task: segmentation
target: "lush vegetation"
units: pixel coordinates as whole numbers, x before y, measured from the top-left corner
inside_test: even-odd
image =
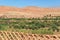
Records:
[[[47,18],[49,17],[46,17],[42,18],[0,18],[0,30],[9,30],[16,31],[27,32],[31,33],[44,34],[53,34],[53,32],[56,32],[54,31],[59,32],[60,30],[60,17],[53,17]]]

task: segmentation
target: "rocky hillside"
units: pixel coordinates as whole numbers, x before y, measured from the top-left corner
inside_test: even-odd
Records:
[[[52,14],[50,15],[55,16],[60,16],[60,8],[43,8],[32,6],[30,6],[22,8],[11,7],[5,6],[0,6],[0,17],[3,17],[14,18],[27,17],[25,18],[29,17],[27,18],[36,17],[34,18],[39,17],[40,17],[40,18],[44,16]]]

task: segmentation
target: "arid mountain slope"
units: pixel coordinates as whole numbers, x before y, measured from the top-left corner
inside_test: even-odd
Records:
[[[36,17],[34,18],[38,17],[42,17],[47,15],[51,15],[50,14],[54,16],[60,16],[60,8],[43,8],[31,6],[26,7],[22,8],[9,7],[5,6],[0,6],[0,17],[4,17],[2,16],[11,18],[15,17],[14,18],[26,17],[30,18],[31,17]]]

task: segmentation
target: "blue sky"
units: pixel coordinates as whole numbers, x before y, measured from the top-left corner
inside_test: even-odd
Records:
[[[19,7],[32,6],[45,7],[60,7],[60,0],[0,0],[0,6],[12,6]]]

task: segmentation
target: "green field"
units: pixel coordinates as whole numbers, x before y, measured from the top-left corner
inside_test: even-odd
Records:
[[[41,34],[53,34],[55,32],[60,32],[60,17],[53,17],[47,18],[49,17],[46,17],[42,18],[0,18],[0,30],[7,31],[18,31],[23,32],[27,33],[25,32],[29,33],[33,33],[36,34],[34,33]]]

